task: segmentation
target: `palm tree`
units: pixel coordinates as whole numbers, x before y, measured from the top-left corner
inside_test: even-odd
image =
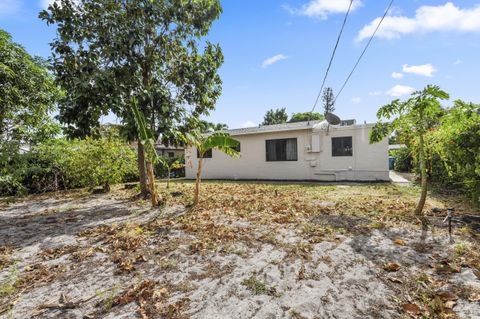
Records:
[[[191,145],[195,146],[198,152],[198,165],[197,169],[195,189],[194,198],[194,205],[197,205],[199,201],[199,195],[204,156],[208,152],[214,149],[219,150],[232,157],[239,157],[241,154],[234,149],[239,145],[239,141],[232,138],[229,134],[225,133],[213,133],[209,135],[201,135],[197,137],[189,137],[189,141]]]

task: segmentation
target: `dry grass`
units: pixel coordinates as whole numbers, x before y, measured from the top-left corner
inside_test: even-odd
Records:
[[[368,236],[373,230],[403,227],[417,228],[419,222],[413,214],[419,195],[418,189],[387,184],[348,184],[344,185],[304,183],[293,184],[281,183],[226,182],[210,181],[202,183],[200,204],[191,208],[195,183],[187,181],[172,182],[168,192],[163,182],[158,184],[167,206],[181,205],[189,208],[184,215],[159,215],[149,221],[102,225],[75,232],[77,238],[89,245],[69,245],[45,249],[37,255],[44,262],[54,261],[68,255],[66,265],[45,266],[41,263],[36,263],[11,276],[3,294],[13,295],[17,291],[27,291],[67,276],[71,265],[84,262],[98,253],[106,254],[105,263],[114,263],[114,275],[129,275],[140,274],[149,267],[154,267],[163,273],[181,271],[180,251],[190,256],[194,255],[200,259],[214,253],[244,256],[265,244],[271,245],[285,254],[278,259],[280,263],[289,263],[300,259],[302,266],[298,274],[298,281],[315,275],[303,265],[312,262],[311,257],[315,245],[324,241],[335,241],[339,234],[347,236]],[[135,284],[127,283],[102,295],[92,316],[100,316],[119,306],[136,303],[139,317],[150,318],[159,314],[167,318],[184,318],[190,300],[181,298],[169,303],[168,298],[178,291],[187,292],[197,288],[190,281],[206,278],[221,278],[232,271],[229,265],[221,265],[208,261],[202,272],[190,274],[185,282],[175,286],[145,278]],[[451,312],[435,291],[442,282],[426,275],[402,283],[403,294],[408,297],[397,301],[401,303],[414,302],[422,307],[427,315],[440,317]],[[448,258],[432,262],[437,275],[441,276],[453,273],[461,266],[474,269],[480,273],[480,248],[477,241],[458,242],[449,254]],[[457,213],[477,213],[464,201],[456,197],[434,198],[428,197],[425,213],[434,207],[445,207],[455,205]],[[270,286],[260,277],[253,273],[241,283],[253,294],[277,296],[276,288]],[[15,248],[3,245],[0,249],[0,271],[12,266],[11,254]],[[124,190],[117,187],[110,196],[123,200],[135,198],[135,190]],[[46,210],[38,214],[60,214],[75,210],[76,206],[63,209]],[[466,228],[457,230],[457,235],[473,238],[477,235]],[[331,258],[326,255],[322,263],[335,268]],[[82,192],[72,192],[65,196],[74,198],[86,195]],[[399,247],[410,245],[398,237],[394,242]],[[136,200],[136,206],[148,208],[149,202]],[[404,270],[400,269],[391,270],[390,275]],[[174,237],[172,232],[183,236]],[[173,197],[172,192],[180,193]]]

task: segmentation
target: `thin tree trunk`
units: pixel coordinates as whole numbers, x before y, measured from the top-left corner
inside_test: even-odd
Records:
[[[147,176],[145,160],[145,155],[144,148],[140,141],[138,141],[137,151],[138,155],[137,160],[139,175],[141,194],[145,197],[147,197],[149,192],[148,193],[147,182]]]
[[[419,159],[420,163],[421,183],[421,194],[420,199],[415,210],[415,215],[422,221],[422,225],[425,230],[428,226],[428,222],[423,214],[423,209],[426,201],[427,191],[427,176],[425,156],[424,143],[424,138],[423,134],[420,134],[419,139]]]
[[[151,162],[147,162],[146,164],[148,179],[150,192],[151,198],[152,207],[154,207],[158,206],[158,196],[156,190],[155,177],[153,167],[153,163]]]
[[[167,178],[167,183],[166,188],[169,189],[170,187],[170,177],[171,171],[170,173],[170,169],[168,166],[167,171],[167,175],[168,173]]]
[[[195,192],[194,197],[194,203],[195,207],[198,203],[199,201],[199,195],[201,179],[202,168],[203,162],[203,158],[199,158],[198,163],[197,173],[196,178]]]

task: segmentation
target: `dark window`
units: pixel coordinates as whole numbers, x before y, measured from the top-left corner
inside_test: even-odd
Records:
[[[203,158],[212,158],[212,149],[211,149],[207,151],[206,151],[203,156]],[[198,149],[197,150],[197,158],[200,158],[200,155]]]
[[[266,140],[266,161],[297,161],[297,138],[291,138],[289,139],[284,139]]]
[[[332,140],[332,156],[352,156],[353,154],[352,137],[350,136],[348,137],[333,137]]]
[[[174,152],[168,152],[168,156],[170,157],[174,157],[175,156]]]
[[[240,143],[238,143],[237,146],[233,147],[231,147],[232,149],[238,152],[242,151],[241,150]]]

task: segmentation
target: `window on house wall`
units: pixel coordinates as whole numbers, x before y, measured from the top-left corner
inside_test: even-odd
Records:
[[[332,156],[336,157],[337,156],[352,156],[353,154],[353,149],[352,138],[353,137],[350,136],[346,137],[332,137]]]
[[[208,151],[204,153],[202,158],[212,158],[212,149],[208,150]],[[197,150],[197,158],[200,158],[200,155],[198,149]]]
[[[175,156],[174,152],[168,152],[168,156],[170,157],[174,157]]]
[[[266,161],[297,161],[298,156],[297,153],[297,138],[290,138],[288,139],[282,139],[266,140]]]

